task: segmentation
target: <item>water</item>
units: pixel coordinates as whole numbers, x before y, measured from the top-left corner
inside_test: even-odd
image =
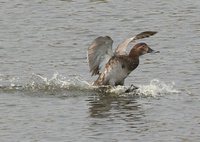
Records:
[[[189,142],[198,142],[200,138],[200,98],[199,94],[200,78],[200,8],[200,2],[196,0],[177,1],[173,0],[167,1],[156,0],[152,1],[118,0],[84,0],[80,2],[75,0],[37,0],[33,1],[21,0],[0,0],[0,142],[46,142],[63,142],[78,141],[83,142],[94,141],[98,142],[139,141],[145,141],[156,142],[160,141]],[[146,30],[158,31],[157,35],[143,41],[148,43],[154,50],[160,50],[159,54],[141,56],[139,67],[126,79],[126,86],[133,84],[141,88],[136,92],[124,94],[125,87],[113,88],[106,93],[91,86],[91,82],[97,78],[90,76],[88,64],[86,58],[86,52],[93,39],[101,35],[108,35],[113,38],[115,47],[124,39]]]

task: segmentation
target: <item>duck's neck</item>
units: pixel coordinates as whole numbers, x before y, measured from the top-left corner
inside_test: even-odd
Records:
[[[128,57],[134,60],[139,60],[139,56],[140,56],[139,52],[135,49],[132,49],[129,54],[128,56],[130,56]]]

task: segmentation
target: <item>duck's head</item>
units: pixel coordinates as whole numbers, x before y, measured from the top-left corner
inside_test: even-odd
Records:
[[[137,43],[131,50],[129,54],[129,56],[135,57],[133,56],[139,56],[143,55],[147,53],[159,53],[159,51],[156,51],[150,48],[147,44],[142,42],[143,43]]]

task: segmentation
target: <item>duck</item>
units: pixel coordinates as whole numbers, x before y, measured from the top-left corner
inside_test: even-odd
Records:
[[[150,53],[159,53],[159,51],[156,51],[150,48],[146,43],[142,42],[136,43],[132,48],[128,54],[126,50],[127,49],[130,43],[135,43],[135,41],[141,39],[149,37],[154,35],[158,32],[154,31],[144,31],[130,38],[125,39],[123,42],[119,44],[115,50],[114,52],[112,48],[113,42],[113,41],[111,37],[107,36],[101,36],[96,38],[89,47],[87,51],[87,57],[89,65],[89,68],[92,76],[97,75],[98,75],[98,78],[93,83],[94,86],[108,86],[106,85],[113,86],[124,85],[125,80],[130,73],[138,67],[139,63],[139,57],[145,54]]]

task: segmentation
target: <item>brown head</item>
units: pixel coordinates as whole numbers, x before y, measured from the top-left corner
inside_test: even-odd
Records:
[[[129,54],[130,57],[138,57],[147,53],[157,53],[160,51],[155,51],[149,47],[146,43],[137,43],[131,50]]]

